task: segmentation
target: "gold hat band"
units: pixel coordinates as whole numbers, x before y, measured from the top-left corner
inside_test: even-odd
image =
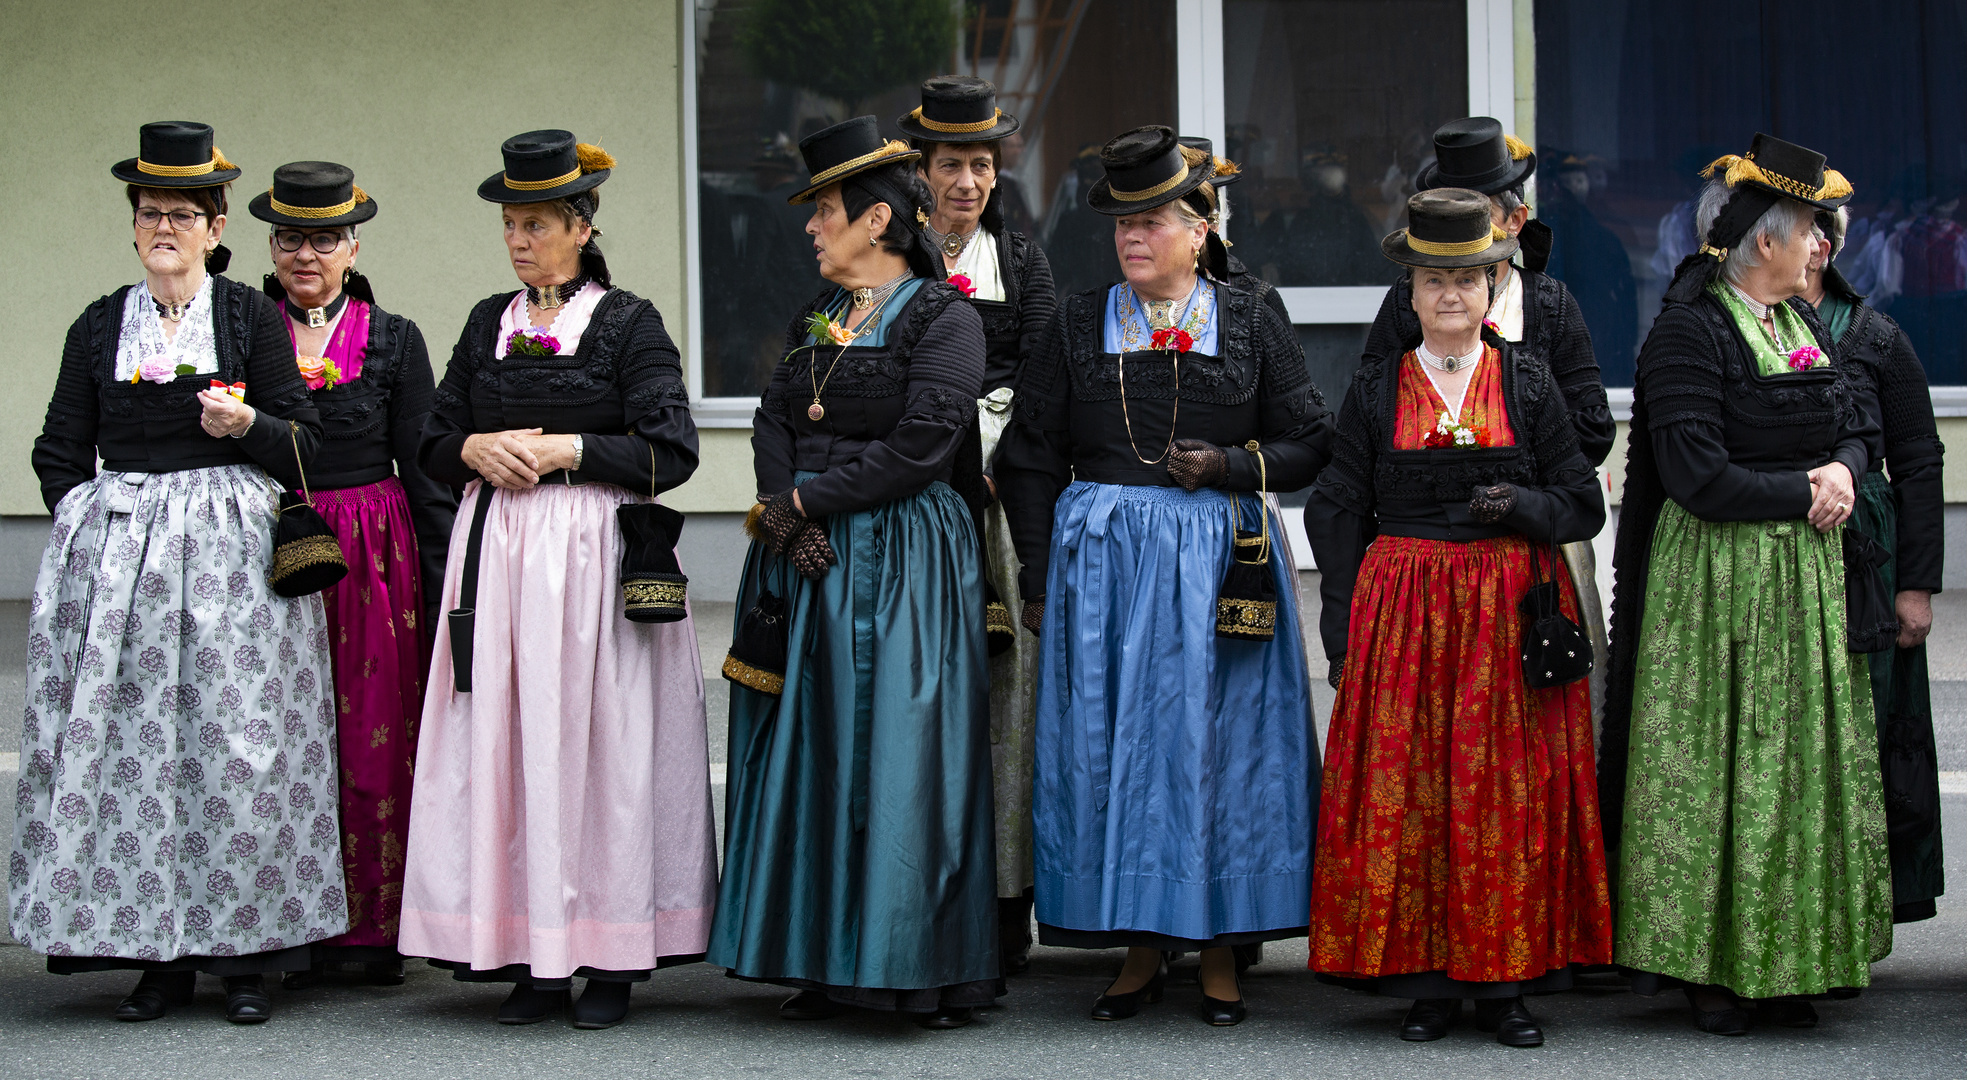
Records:
[[[909,115],[924,127],[934,131],[952,134],[972,134],[988,130],[998,124],[1002,116],[1002,109],[996,109],[993,117],[986,120],[967,123],[949,123],[930,119],[923,115],[922,107],[918,106]]]
[[[508,174],[504,174],[504,185],[510,189],[521,191],[540,191],[570,183],[578,179],[583,174],[578,164],[575,169],[560,176],[545,180],[535,181],[522,181],[512,179]]]
[[[889,140],[880,149],[837,164],[812,176],[808,184],[808,188],[816,188],[827,184],[837,178],[861,167],[891,156],[914,153],[906,144],[898,140]]]
[[[309,219],[322,219],[340,216],[353,210],[360,200],[352,196],[344,202],[325,207],[309,207],[287,204],[271,197],[272,189],[268,188],[270,208],[275,212],[285,216]]]
[[[214,172],[217,167],[215,160],[199,164],[183,166],[172,166],[152,164],[138,158],[137,167],[140,172],[150,175],[169,177],[186,177],[204,175]]]
[[[1447,243],[1428,241],[1416,238],[1409,229],[1406,239],[1410,248],[1418,253],[1439,257],[1457,257],[1478,254],[1492,247],[1498,239],[1508,239],[1508,234],[1492,223],[1491,234],[1471,241]]]
[[[1188,179],[1190,174],[1188,166],[1185,162],[1178,172],[1166,180],[1149,188],[1137,191],[1123,191],[1109,186],[1109,194],[1116,199],[1128,202],[1143,201],[1163,194],[1179,186]]]

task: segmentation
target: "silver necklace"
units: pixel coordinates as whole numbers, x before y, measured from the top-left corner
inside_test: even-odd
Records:
[[[980,225],[966,234],[942,233],[925,221],[924,229],[930,239],[941,251],[945,256],[953,259],[960,258],[980,230]]]
[[[1476,348],[1470,352],[1461,356],[1451,355],[1436,355],[1423,343],[1417,348],[1417,354],[1424,364],[1443,372],[1451,374],[1479,360],[1482,353],[1482,347],[1479,339]]]
[[[1759,322],[1767,324],[1767,329],[1778,351],[1786,351],[1779,330],[1772,314],[1774,305],[1761,303],[1747,294],[1732,282],[1727,282],[1728,286]]]
[[[913,270],[905,272],[881,286],[856,288],[851,291],[851,301],[854,309],[865,310],[885,301],[904,283],[914,278]]]

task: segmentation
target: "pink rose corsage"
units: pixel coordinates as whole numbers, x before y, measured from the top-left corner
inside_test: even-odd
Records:
[[[1788,365],[1791,369],[1801,371],[1811,369],[1822,361],[1822,352],[1814,345],[1805,345],[1789,353],[1787,360]]]
[[[152,359],[141,362],[137,372],[130,382],[134,383],[140,380],[162,384],[174,381],[178,373],[177,368],[160,359]]]
[[[977,293],[977,288],[971,279],[966,275],[959,273],[953,273],[947,278],[947,283],[958,289],[967,297],[972,297]]]
[[[559,354],[560,344],[555,337],[540,330],[521,329],[513,332],[506,341],[508,355],[550,356]]]

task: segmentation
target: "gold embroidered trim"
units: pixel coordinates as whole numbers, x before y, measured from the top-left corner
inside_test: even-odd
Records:
[[[922,114],[922,108],[919,106],[908,115],[927,129],[938,132],[954,134],[972,134],[988,130],[998,124],[1002,116],[1002,109],[996,109],[994,117],[982,121],[963,123],[948,123],[930,119]]]
[[[899,158],[905,155],[919,157],[919,152],[913,150],[904,142],[897,140],[889,140],[880,149],[837,164],[811,177],[808,187],[815,189],[824,186],[837,178],[862,167],[891,157]]]
[[[986,625],[987,633],[991,632],[1014,633],[1014,626],[1007,605],[1000,601],[994,601],[986,604]]]
[[[1115,198],[1127,202],[1141,201],[1158,196],[1174,189],[1187,180],[1191,173],[1186,161],[1178,172],[1163,182],[1146,189],[1135,191],[1125,191],[1109,186],[1109,193]]]
[[[280,581],[301,570],[318,565],[347,565],[336,539],[331,535],[316,535],[281,544],[275,551],[274,565],[270,576],[273,581]]]
[[[1413,236],[1410,229],[1406,237],[1408,245],[1416,252],[1439,257],[1457,257],[1478,254],[1490,248],[1499,240],[1508,238],[1508,234],[1492,223],[1491,233],[1485,237],[1470,241],[1449,243],[1422,240]]]
[[[725,678],[755,691],[774,696],[781,695],[784,687],[784,675],[757,668],[728,654],[721,671]]]
[[[537,181],[526,181],[514,180],[508,175],[504,175],[504,185],[510,189],[522,191],[539,191],[570,183],[582,176],[582,169],[577,165],[575,169],[567,173],[550,179]]]
[[[1269,638],[1274,636],[1276,623],[1277,605],[1275,601],[1261,601],[1219,597],[1217,634]]]
[[[355,187],[351,199],[326,207],[306,207],[283,203],[275,198],[271,198],[272,188],[268,188],[270,207],[273,211],[285,216],[312,219],[320,219],[340,216],[350,212],[360,203],[368,201],[368,196],[359,187]]]
[[[218,167],[216,150],[215,160],[195,165],[179,166],[168,166],[149,163],[139,158],[136,166],[140,172],[151,175],[169,177],[184,177],[204,175],[214,172]]]
[[[629,609],[662,608],[682,609],[685,605],[688,587],[682,583],[663,581],[624,581],[622,585],[625,602]]]
[[[1723,173],[1724,182],[1731,187],[1744,180],[1754,181],[1800,199],[1819,201],[1850,196],[1853,192],[1852,184],[1836,170],[1824,169],[1822,186],[1814,187],[1805,182],[1762,169],[1750,157],[1729,154],[1718,158],[1701,171],[1702,178],[1711,178],[1718,170]]]

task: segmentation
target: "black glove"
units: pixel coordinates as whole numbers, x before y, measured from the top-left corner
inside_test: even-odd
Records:
[[[1227,480],[1229,471],[1227,452],[1223,448],[1198,439],[1176,440],[1168,454],[1167,469],[1171,477],[1186,490],[1192,492],[1203,487],[1215,487]]]
[[[1336,691],[1341,689],[1344,671],[1344,656],[1329,660],[1328,675],[1328,684]]]
[[[1022,626],[1035,635],[1041,635],[1045,608],[1045,602],[1042,598],[1037,600],[1026,600],[1023,604],[1020,621]]]
[[[1490,486],[1477,486],[1473,488],[1469,506],[1470,513],[1478,522],[1487,523],[1499,522],[1513,511],[1516,504],[1517,490],[1512,484],[1503,483]]]
[[[758,520],[759,528],[766,546],[775,554],[786,554],[792,541],[812,523],[802,514],[795,504],[792,490],[788,490],[765,501]]]
[[[785,553],[799,573],[809,580],[818,580],[824,576],[829,568],[837,564],[837,556],[824,531],[817,523],[805,519],[804,527],[791,538]]]

